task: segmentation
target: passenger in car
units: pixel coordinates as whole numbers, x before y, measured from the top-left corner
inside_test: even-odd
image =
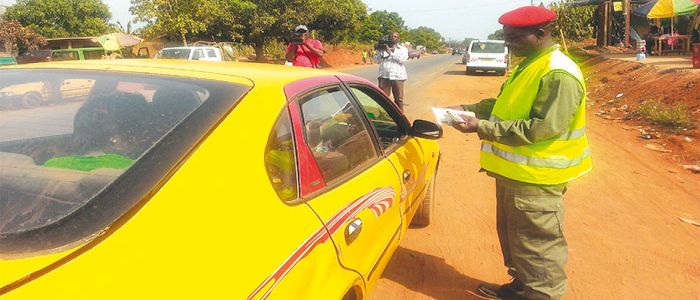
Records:
[[[47,167],[63,168],[87,171],[102,168],[110,168],[123,169],[129,167],[151,144],[150,138],[143,135],[145,122],[148,118],[147,111],[147,104],[145,98],[140,94],[121,92],[95,94],[77,112],[74,121],[74,131],[68,146],[56,156],[46,161],[43,165]]]

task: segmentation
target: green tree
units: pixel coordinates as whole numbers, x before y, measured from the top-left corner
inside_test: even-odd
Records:
[[[14,20],[26,27],[41,35],[49,38],[58,37],[81,36],[95,36],[107,33],[111,30],[108,21],[112,17],[108,7],[102,0],[18,0],[16,4],[6,7],[5,20]]]
[[[423,45],[430,49],[437,49],[441,48],[443,43],[443,39],[441,35],[433,29],[425,26],[421,26],[417,28],[409,30],[410,42],[416,45]]]
[[[377,41],[379,37],[395,31],[400,33],[404,41],[411,38],[404,24],[404,21],[399,14],[395,12],[379,11],[375,11],[366,18],[354,38],[362,42],[369,43],[373,43]]]
[[[315,19],[308,24],[311,29],[317,29],[320,38],[325,41],[336,44],[344,40],[348,40],[352,34],[358,30],[361,26],[363,21],[367,18],[367,6],[360,0],[337,0],[333,1],[322,2],[319,14]]]
[[[7,20],[0,22],[0,42],[2,40],[5,51],[15,54],[20,54],[27,51],[36,50],[47,43],[44,37],[40,36],[30,29],[22,26],[19,22]]]
[[[165,37],[171,39],[180,39],[185,46],[188,44],[187,37],[207,30],[207,25],[215,16],[219,16],[222,9],[222,3],[215,0],[132,0],[131,12],[135,17],[135,22],[142,22],[146,23],[144,30],[146,35],[150,37]]]
[[[239,39],[244,43],[253,46],[255,50],[257,61],[265,61],[264,46],[274,40],[278,40],[288,38],[295,27],[300,24],[308,24],[318,17],[322,5],[321,0],[291,0],[287,1],[277,0],[265,0],[243,1],[230,0],[228,14],[236,16],[235,24],[232,35],[233,39]]]
[[[493,40],[504,40],[504,34],[503,29],[499,29],[492,33],[493,34],[488,35],[488,39]]]
[[[596,6],[577,6],[575,7],[571,5],[572,0],[561,0],[550,4],[549,8],[557,12],[558,17],[554,24],[553,33],[554,36],[560,36],[560,28],[566,38],[578,41],[592,36],[592,28],[590,25],[590,21],[593,15]]]

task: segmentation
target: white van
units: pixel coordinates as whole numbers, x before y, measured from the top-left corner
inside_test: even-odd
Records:
[[[466,65],[466,72],[468,75],[480,71],[486,72],[493,71],[500,75],[504,75],[507,73],[509,58],[508,48],[505,45],[504,41],[500,40],[475,40],[471,42],[469,47],[464,55],[462,60]]]
[[[224,61],[221,54],[221,50],[216,47],[172,47],[168,48],[164,48],[158,52],[154,58],[157,59],[174,59],[191,60],[214,61]]]

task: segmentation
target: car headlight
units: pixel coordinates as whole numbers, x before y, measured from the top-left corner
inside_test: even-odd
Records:
[[[14,93],[10,92],[4,92],[0,91],[0,97],[11,97],[15,95]]]

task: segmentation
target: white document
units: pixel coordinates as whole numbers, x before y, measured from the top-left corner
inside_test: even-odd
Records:
[[[462,123],[466,122],[459,116],[468,116],[475,117],[474,112],[457,110],[445,108],[441,108],[433,107],[432,110],[435,116],[437,122],[440,123],[450,125],[456,123]]]

